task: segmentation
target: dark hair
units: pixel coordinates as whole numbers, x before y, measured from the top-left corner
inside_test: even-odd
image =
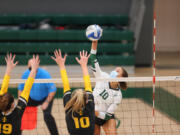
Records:
[[[14,98],[12,94],[8,93],[4,93],[6,94],[0,96],[0,110],[4,112],[9,110],[10,109],[13,102],[14,102]]]
[[[128,87],[126,82],[119,82],[120,86],[121,89],[126,90],[127,88]],[[128,77],[128,75],[127,71],[123,68],[122,69],[123,73],[122,71],[122,77]]]

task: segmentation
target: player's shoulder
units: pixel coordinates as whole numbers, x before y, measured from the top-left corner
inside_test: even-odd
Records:
[[[38,68],[38,73],[36,73],[40,76],[46,77],[50,77],[50,75],[48,71],[42,68]]]
[[[30,74],[30,70],[28,68],[27,71],[26,69],[22,75],[22,79],[26,79],[29,75]]]
[[[17,108],[18,106],[27,105],[27,102],[25,98],[24,100],[24,98],[20,96],[18,99],[18,101]]]
[[[43,73],[50,73],[48,71],[44,69],[39,67],[38,70],[38,72]]]

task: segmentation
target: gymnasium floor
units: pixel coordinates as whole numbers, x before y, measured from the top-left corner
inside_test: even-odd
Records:
[[[118,108],[116,112],[116,117],[121,120],[121,124],[118,130],[118,135],[152,135],[152,106],[143,100],[138,98],[124,98]],[[180,62],[177,60],[180,60],[180,53],[157,53],[156,57],[158,62],[156,64],[157,68],[156,72],[157,76],[172,76],[170,75],[180,76]],[[180,135],[180,123],[161,111],[161,109],[155,111],[155,135]],[[64,110],[62,104],[62,99],[55,99],[53,110],[53,114],[57,122],[58,128],[60,135],[68,135],[64,118]],[[30,131],[24,131],[22,135],[50,135],[43,120],[43,116],[40,107],[39,108],[37,129]],[[134,68],[136,69],[130,68],[128,69],[130,76],[134,76],[138,77],[143,76],[152,76],[152,68],[148,67],[143,67],[139,68]],[[167,85],[165,81],[165,84],[158,84],[168,92],[175,96],[179,102],[180,94],[180,90],[179,92],[180,83]],[[80,77],[82,74],[78,66],[67,66],[69,77]],[[57,66],[42,66],[50,72],[53,78],[59,78],[59,71]],[[18,66],[14,71],[11,78],[20,78],[21,74],[26,68],[25,66]],[[136,89],[142,86],[151,87],[151,83],[144,84],[138,83],[135,85]],[[103,70],[107,72],[111,71],[115,67],[112,66],[108,67],[102,67]],[[0,75],[2,79],[5,68],[4,65],[0,67],[1,73]],[[129,85],[133,87],[135,84]]]

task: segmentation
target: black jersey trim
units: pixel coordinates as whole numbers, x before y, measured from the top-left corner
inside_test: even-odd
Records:
[[[27,101],[22,97],[20,97],[19,100],[20,100],[26,104],[27,106]]]
[[[71,92],[69,91],[63,94],[65,95],[62,97],[64,97],[69,94],[71,94]]]
[[[86,91],[87,94],[91,94],[92,96],[92,92]]]

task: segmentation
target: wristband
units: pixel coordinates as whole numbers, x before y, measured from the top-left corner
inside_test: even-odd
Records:
[[[96,54],[97,52],[97,50],[94,50],[92,48],[90,53],[92,54]]]

